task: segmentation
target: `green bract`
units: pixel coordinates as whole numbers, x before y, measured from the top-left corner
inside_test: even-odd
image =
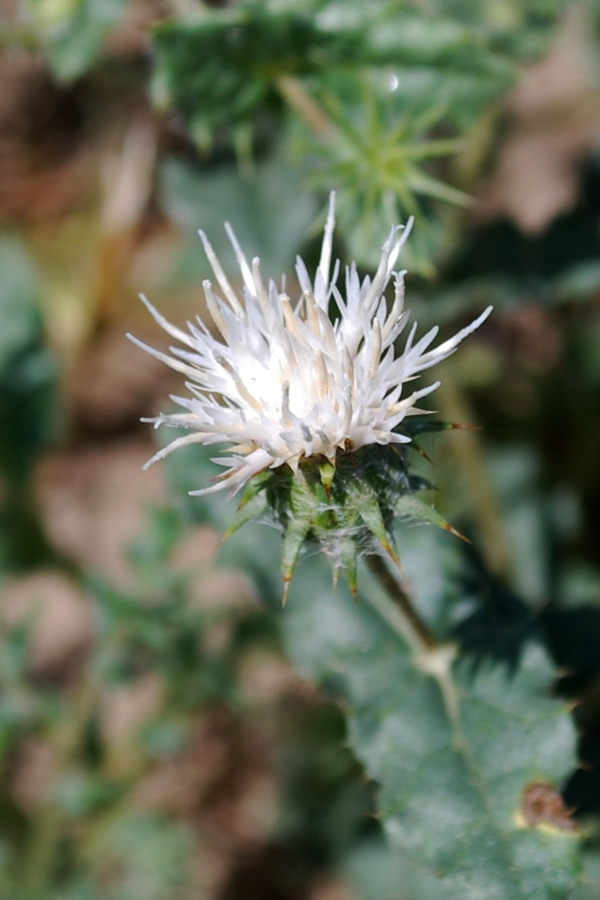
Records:
[[[394,545],[393,522],[400,517],[432,524],[457,533],[441,515],[417,496],[415,492],[430,487],[429,483],[410,471],[409,454],[418,448],[414,442],[410,445],[368,445],[357,450],[340,451],[334,465],[324,458],[305,459],[295,473],[287,465],[258,474],[247,486],[236,516],[228,531],[228,536],[253,519],[271,518],[283,529],[282,572],[284,583],[284,603],[302,549],[307,543],[316,542],[331,560],[335,580],[340,573],[346,578],[353,595],[357,593],[357,561],[362,554],[384,552],[397,562],[398,558]],[[455,427],[449,424],[415,419],[405,430],[416,434]]]

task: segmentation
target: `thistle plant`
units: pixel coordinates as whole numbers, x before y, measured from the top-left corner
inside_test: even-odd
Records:
[[[185,412],[166,413],[145,421],[189,431],[153,455],[147,466],[186,444],[229,444],[212,462],[226,469],[211,484],[190,492],[199,496],[228,489],[230,498],[245,488],[239,512],[230,532],[252,518],[270,513],[283,530],[283,575],[286,591],[305,540],[315,537],[332,560],[335,574],[341,569],[356,592],[356,562],[359,552],[383,550],[395,559],[391,524],[419,483],[411,474],[406,448],[413,440],[410,418],[427,412],[417,404],[439,386],[439,380],[407,391],[407,385],[455,351],[462,340],[479,327],[491,312],[491,307],[451,338],[433,347],[438,327],[417,338],[417,323],[412,324],[400,353],[395,348],[411,317],[404,304],[404,272],[394,269],[412,225],[393,226],[383,247],[375,276],[361,279],[354,263],[347,267],[340,290],[340,263],[332,263],[332,245],[335,221],[335,197],[332,192],[317,269],[313,279],[299,256],[295,267],[301,295],[294,300],[271,280],[265,283],[258,258],[248,262],[230,226],[225,225],[239,265],[243,286],[241,296],[234,290],[203,231],[200,235],[222,297],[216,294],[209,279],[203,282],[206,304],[219,335],[213,335],[201,317],[189,323],[187,333],[169,322],[143,297],[152,316],[178,344],[167,355],[130,336],[137,345],[185,376],[189,395],[171,397]],[[389,306],[385,292],[393,281],[393,297]],[[431,519],[423,503],[424,518]]]
[[[254,0],[141,3],[130,0],[25,0],[1,17],[10,88],[0,111],[2,146],[0,340],[0,575],[2,579],[0,895],[12,898],[155,900],[166,897],[352,894],[358,900],[597,900],[600,895],[599,573],[594,543],[598,489],[598,328],[593,316],[600,287],[599,169],[593,151],[599,4],[546,0],[426,0]],[[186,236],[200,224],[212,238],[231,220],[233,251],[204,243],[213,268],[198,319],[177,328],[152,309],[175,348],[158,354],[182,379],[173,402],[156,418],[169,497],[154,501],[151,478],[122,492],[129,465],[149,456],[134,424],[145,404],[143,355],[119,342],[141,270],[149,297],[165,290],[174,301],[206,267]],[[423,459],[435,432],[452,427],[439,420],[482,425],[440,442],[437,502],[432,503]],[[321,257],[293,264],[327,191],[337,192],[327,217]],[[486,315],[494,304],[494,335],[464,351],[432,373]],[[529,207],[545,210],[545,233],[519,233]],[[510,170],[513,202],[490,203]],[[404,310],[404,267],[411,272],[409,295],[420,329]],[[437,506],[473,540],[458,541]]]
[[[420,336],[404,305],[404,274],[396,265],[413,223],[391,228],[374,275],[361,278],[354,262],[344,269],[332,259],[336,196],[331,195],[318,265],[312,278],[301,258],[296,259],[296,290],[263,278],[258,257],[248,261],[229,225],[225,225],[239,266],[242,291],[234,289],[204,233],[200,235],[217,284],[205,279],[203,289],[212,327],[201,317],[176,328],[143,298],[158,324],[177,342],[166,354],[132,337],[132,341],[186,378],[187,395],[170,397],[181,408],[144,421],[185,431],[152,456],[147,466],[189,445],[225,445],[209,464],[225,470],[189,492],[212,506],[221,491],[242,499],[228,534],[254,519],[274,521],[282,531],[283,602],[303,548],[318,545],[357,595],[358,558],[367,560],[360,593],[367,603],[350,604],[342,590],[326,588],[315,563],[297,574],[302,602],[291,602],[281,619],[290,654],[302,672],[317,682],[334,683],[349,703],[348,733],[351,745],[381,789],[379,808],[391,844],[444,880],[444,897],[489,897],[490,871],[500,865],[501,898],[567,898],[576,862],[577,828],[557,789],[572,763],[573,731],[565,709],[544,694],[553,670],[537,640],[524,647],[518,675],[508,686],[501,667],[472,676],[459,646],[421,604],[421,590],[406,592],[395,548],[394,524],[400,517],[451,528],[439,513],[419,498],[419,489],[430,486],[412,468],[420,434],[449,427],[426,415],[419,403],[441,383],[417,381],[427,370],[446,359],[490,314],[491,306],[452,337],[436,344],[437,326]],[[441,558],[419,554],[418,580],[428,580],[423,561],[449,579]],[[531,811],[530,797],[546,796],[559,817]],[[250,571],[261,555],[250,536],[242,555]],[[552,860],[550,889],[531,890]],[[444,602],[444,590],[438,584],[436,606]],[[198,469],[206,469],[199,451]]]

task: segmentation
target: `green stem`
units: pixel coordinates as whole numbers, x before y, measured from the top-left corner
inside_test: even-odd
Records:
[[[378,555],[367,556],[366,562],[370,570],[382,586],[394,605],[388,605],[376,598],[370,597],[369,600],[387,622],[396,630],[419,658],[442,646],[435,637],[417,611],[397,579],[393,575],[384,560]]]
[[[452,666],[458,649],[455,644],[439,642],[414,607],[410,599],[381,557],[375,555],[367,557],[367,565],[385,590],[387,597],[381,597],[374,594],[369,596],[369,601],[383,619],[409,646],[413,653],[413,660],[416,666],[436,681],[454,732],[453,742],[456,750],[467,753],[467,747],[462,730],[459,708],[459,696],[452,675]]]

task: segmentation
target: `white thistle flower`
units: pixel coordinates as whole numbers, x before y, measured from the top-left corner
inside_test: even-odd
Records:
[[[415,342],[417,325],[413,324],[400,354],[394,346],[410,315],[404,308],[404,273],[393,268],[413,224],[393,227],[384,245],[376,274],[361,281],[354,262],[345,271],[345,290],[338,289],[339,262],[331,268],[335,197],[331,195],[319,264],[312,282],[302,258],[297,258],[296,271],[302,294],[295,302],[271,280],[265,285],[257,257],[249,265],[229,224],[225,226],[236,255],[243,281],[242,298],[233,289],[203,231],[200,235],[222,297],[217,296],[209,279],[202,282],[207,306],[219,334],[214,336],[201,318],[189,323],[187,332],[172,325],[142,297],[157,323],[183,347],[171,347],[169,356],[128,335],[133,342],[186,377],[189,396],[170,398],[187,412],[160,415],[146,422],[190,430],[190,434],[176,439],[149,460],[146,467],[176,449],[189,444],[230,444],[229,455],[212,460],[226,469],[210,486],[190,493],[200,495],[229,488],[232,496],[259,472],[288,464],[294,472],[303,458],[324,457],[334,464],[337,453],[371,444],[409,443],[410,438],[398,430],[404,418],[421,412],[416,403],[439,386],[440,381],[406,394],[406,385],[422,372],[453,354],[460,342],[485,320],[493,307],[488,307],[474,322],[435,348],[429,349],[439,330],[436,326]],[[389,309],[384,293],[392,277],[395,295]],[[333,323],[328,314],[331,302],[336,310]]]

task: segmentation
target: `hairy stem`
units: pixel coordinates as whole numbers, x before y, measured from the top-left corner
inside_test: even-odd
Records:
[[[383,600],[373,596],[368,599],[380,615],[403,639],[411,648],[415,665],[435,680],[442,696],[443,702],[453,730],[453,744],[456,750],[466,756],[468,755],[467,743],[464,738],[460,716],[458,691],[452,677],[452,666],[458,649],[455,644],[439,642],[414,607],[411,601],[380,555],[367,556],[367,565],[383,587],[392,603],[388,604]]]
[[[380,613],[402,636],[416,654],[421,656],[437,649],[441,646],[413,605],[411,601],[398,581],[393,575],[384,560],[379,555],[369,555],[366,560],[369,569],[377,579],[393,602],[393,614],[382,609],[376,601],[371,601],[377,606]]]

